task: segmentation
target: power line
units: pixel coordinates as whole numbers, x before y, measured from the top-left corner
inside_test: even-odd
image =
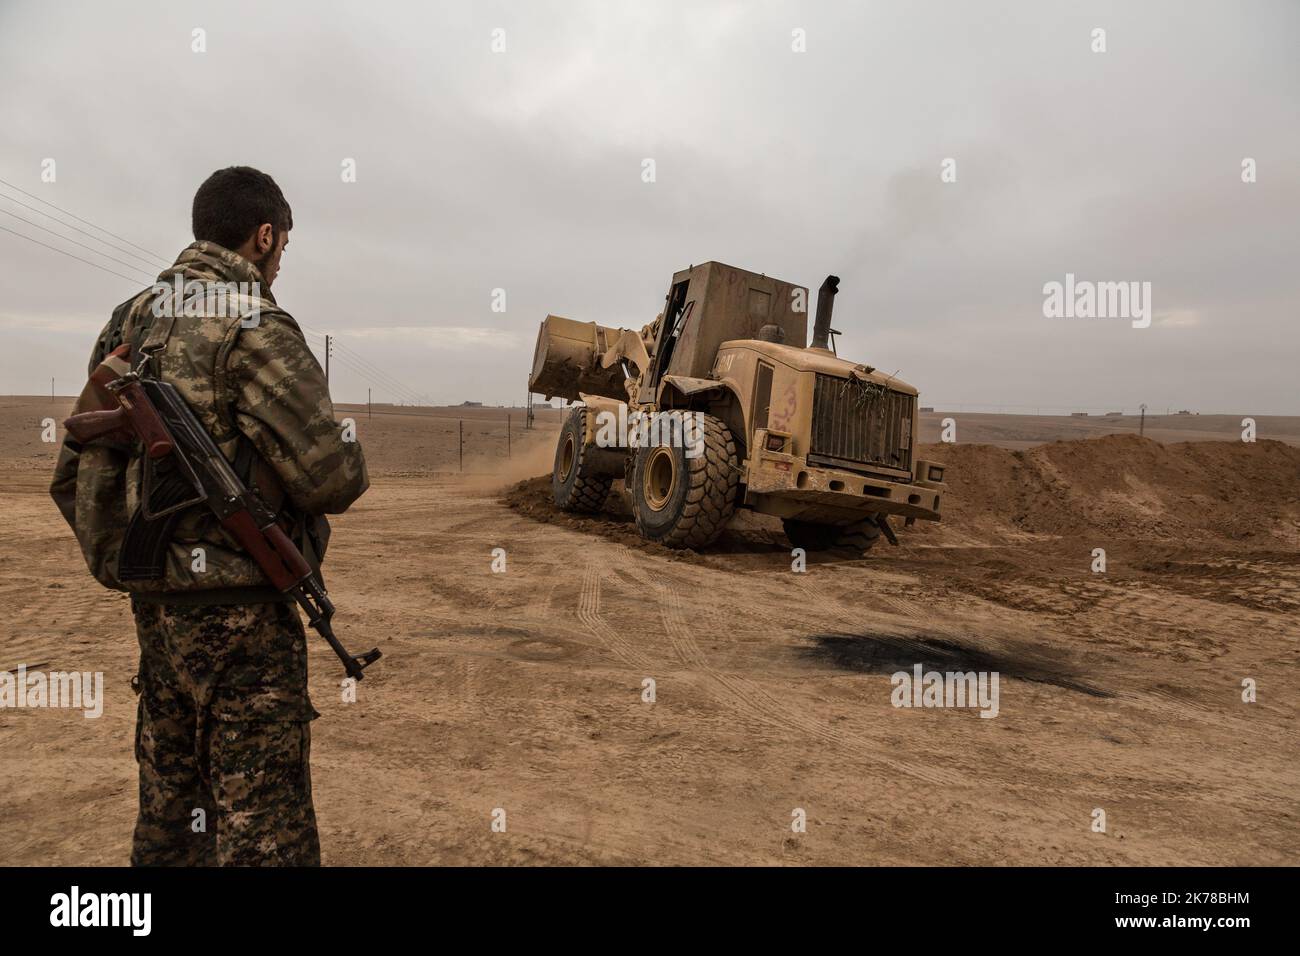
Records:
[[[334,354],[334,358],[352,366],[365,377],[376,378],[387,387],[402,394],[405,399],[418,403],[424,396],[407,386],[385,370],[381,369],[335,338],[333,344],[337,350]],[[320,337],[324,334],[299,323],[301,327]],[[352,359],[351,363],[345,362],[348,357]]]
[[[393,393],[397,399],[419,405],[419,396],[395,383],[392,383],[374,375],[341,356],[335,355],[334,362],[357,374],[366,382]]]
[[[335,341],[334,345],[343,351],[335,356],[340,359],[350,356],[354,362],[359,363],[364,368],[369,367],[373,374],[385,377],[394,385],[399,387],[411,395],[413,399],[417,401],[422,398],[422,394],[410,388],[390,374],[361,357],[356,351],[348,348],[341,343]]]
[[[343,365],[361,376],[365,380],[369,381],[395,393],[397,398],[416,404],[421,404],[422,396],[398,382],[389,378],[385,375],[378,375],[373,372],[356,364],[348,357],[335,353],[334,361]]]
[[[375,367],[352,350],[347,349],[343,351],[334,351],[333,360],[359,375],[365,380],[381,386],[386,390],[394,392],[397,398],[420,405],[424,397],[403,384],[381,369]],[[310,336],[316,347],[323,349],[325,340],[330,339],[337,350],[344,348],[337,338],[299,324],[305,336]]]
[[[144,278],[126,275],[60,248],[1,225],[0,230],[93,267],[101,271],[136,284],[151,284],[157,278],[149,275],[140,266],[117,259],[103,252],[16,214],[0,209],[5,214],[64,241],[74,244],[108,260],[140,273]],[[334,343],[349,354],[334,354],[336,359],[366,380],[371,380],[396,393],[399,398],[420,405],[427,397],[410,388],[348,347],[336,342]],[[0,179],[0,183],[49,206],[80,222],[90,226],[162,261],[164,258],[108,230]],[[134,255],[88,233],[0,192],[0,198],[4,198],[79,232],[126,255]],[[299,327],[306,333],[325,338],[324,334],[299,323]]]
[[[365,359],[362,355],[345,344],[341,342],[335,341],[336,346],[344,352],[349,354],[358,362],[365,366],[370,366],[375,369],[374,364]],[[407,387],[393,376],[389,375],[387,376],[408,391],[414,394],[418,394],[414,390]],[[388,375],[384,371],[376,368],[377,373]]]
[[[156,259],[165,261],[166,257],[142,247],[120,236],[89,221],[67,211],[49,201],[28,192],[7,181],[0,179],[0,183],[63,213],[112,237],[152,256]]]
[[[46,227],[3,209],[0,209],[0,213],[11,217],[41,230],[62,240],[73,244],[120,265],[130,269],[142,270],[140,266],[114,258],[89,245],[72,239]]]
[[[37,208],[0,192],[0,198],[4,199],[52,220],[114,250],[146,264],[150,268],[166,268],[166,265],[159,265],[160,260],[151,260],[109,242],[96,236],[91,233],[72,224],[64,222],[56,217]]]
[[[140,281],[136,278],[126,276],[76,255],[6,227],[0,225],[0,230],[4,231],[79,261],[108,273],[135,283]]]

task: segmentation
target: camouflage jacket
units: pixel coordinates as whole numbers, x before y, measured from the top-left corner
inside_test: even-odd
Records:
[[[369,487],[361,444],[348,440],[335,418],[325,378],[294,319],[277,305],[254,264],[213,242],[193,242],[159,278],[159,284],[200,283],[190,289],[245,289],[223,301],[212,296],[170,299],[174,323],[164,346],[150,362],[153,374],[174,385],[247,484],[262,496],[316,567],[323,558],[329,531],[323,515],[343,512]],[[163,579],[121,582],[117,577],[118,556],[127,523],[140,504],[142,469],[141,447],[101,439],[82,445],[67,435],[61,448],[50,493],[74,532],[90,570],[101,584],[148,600],[182,604],[251,603],[279,598],[257,565],[203,506],[186,510],[171,542]],[[156,322],[173,321],[159,316],[159,285],[118,306],[100,336],[90,360],[90,371],[123,342],[132,345],[131,365],[140,361],[139,349]],[[88,388],[73,411],[88,410]]]

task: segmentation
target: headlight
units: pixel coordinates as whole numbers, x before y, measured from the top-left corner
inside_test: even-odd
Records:
[[[928,480],[934,482],[943,482],[944,467],[940,466],[930,465],[928,469]]]

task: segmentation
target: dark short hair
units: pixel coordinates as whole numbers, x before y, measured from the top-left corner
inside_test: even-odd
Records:
[[[195,239],[211,241],[232,250],[244,244],[263,223],[270,223],[275,231],[292,229],[292,212],[282,192],[271,176],[248,166],[233,166],[216,171],[205,180],[195,194],[192,210],[192,226]]]

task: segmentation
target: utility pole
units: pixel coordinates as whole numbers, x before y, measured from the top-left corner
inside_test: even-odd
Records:
[[[459,463],[460,471],[463,472],[463,420],[458,420]]]
[[[368,397],[367,401],[368,415],[368,420],[371,420],[373,416],[372,411],[372,402],[371,389],[372,388],[368,387]]]
[[[53,377],[51,379],[51,399],[53,400],[55,396],[54,391],[54,383],[55,381]]]
[[[507,415],[507,457],[511,458],[511,416]]]
[[[325,375],[327,383],[329,382],[330,372],[330,359],[332,348],[332,338],[329,334],[325,334]]]
[[[1144,436],[1144,431],[1145,413],[1147,406],[1144,402],[1140,406],[1141,419],[1140,417],[1140,437]]]

